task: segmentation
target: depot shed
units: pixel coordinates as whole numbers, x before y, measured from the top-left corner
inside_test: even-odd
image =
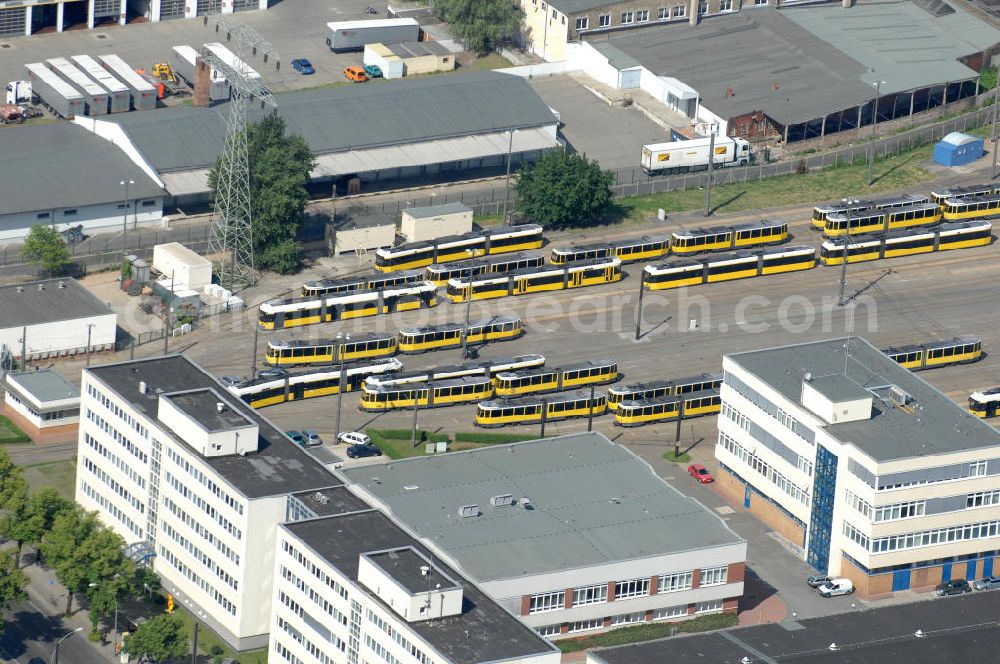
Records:
[[[461,203],[449,203],[442,205],[410,208],[403,211],[401,221],[401,233],[409,242],[429,241],[440,237],[463,234],[472,231],[473,210]]]
[[[155,245],[153,255],[153,268],[160,273],[168,280],[172,279],[175,286],[175,291],[185,288],[200,291],[206,286],[212,283],[212,262],[177,242]]]
[[[984,153],[984,139],[971,135],[958,132],[951,132],[934,146],[934,161],[939,164],[951,167],[966,165],[982,157]]]
[[[396,227],[393,222],[378,218],[361,218],[359,219],[349,219],[338,223],[332,226],[332,240],[334,255],[352,252],[360,254],[375,249],[392,246],[395,242],[396,232]]]

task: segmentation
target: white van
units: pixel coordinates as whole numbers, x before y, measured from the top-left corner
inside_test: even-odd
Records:
[[[855,589],[851,580],[844,578],[835,578],[828,581],[828,582],[817,589],[820,595],[827,598],[840,595],[848,595],[853,593]]]

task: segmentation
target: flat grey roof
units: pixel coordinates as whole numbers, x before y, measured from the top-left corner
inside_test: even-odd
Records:
[[[910,413],[876,397],[873,402],[872,419],[825,426],[826,430],[839,441],[852,444],[879,462],[996,446],[1000,446],[1000,432],[966,411],[920,377],[899,365],[862,337],[850,337],[850,357],[847,363],[847,377],[867,390],[888,385],[898,386],[914,398]],[[803,374],[810,373],[816,378],[844,373],[845,363],[845,338],[835,339],[733,354],[727,357],[790,400],[799,403]]]
[[[315,154],[335,153],[502,131],[511,127],[530,128],[556,124],[555,115],[523,78],[506,74],[486,71],[437,75],[359,86],[345,86],[275,94],[278,112],[286,121],[289,133],[302,136]],[[213,165],[223,146],[227,105],[221,104],[211,108],[185,106],[108,116],[102,119],[119,124],[147,160],[160,172],[206,168]],[[262,111],[251,109],[251,116],[259,116]]]
[[[0,329],[6,329],[113,314],[112,309],[74,279],[63,278],[37,281],[0,287]],[[0,188],[2,190],[4,178],[0,178]]]
[[[131,178],[136,184],[130,185],[129,196],[134,199],[164,196],[165,192],[115,145],[77,125],[66,122],[38,125],[13,125],[0,127],[0,173],[0,215],[51,210],[57,205],[59,209],[89,206],[124,200],[124,189],[118,183]],[[59,218],[60,222],[72,221],[72,217]]]
[[[627,54],[608,41],[596,41],[590,43],[594,48],[608,58],[609,65],[618,70],[641,66],[641,62],[635,58]]]
[[[472,211],[472,209],[464,204],[459,202],[454,202],[440,205],[421,207],[414,207],[405,209],[406,214],[415,219],[434,217],[447,214],[452,214]]]
[[[655,475],[651,467],[634,454],[597,433],[586,433],[393,462],[387,465],[346,469],[341,473],[384,503],[389,511],[418,536],[435,542],[478,582],[512,578],[742,542],[724,522],[696,500],[680,493]],[[512,493],[515,501],[528,497],[531,506],[491,507],[490,497]],[[481,516],[459,517],[460,507],[477,504]]]
[[[850,378],[841,374],[835,374],[816,377],[812,377],[807,384],[831,401],[835,402],[860,399],[873,396],[867,390]]]
[[[783,8],[755,7],[732,14],[708,17],[696,29],[685,23],[650,27],[610,40],[615,47],[638,60],[656,75],[675,77],[699,92],[702,104],[720,116],[729,118],[761,111],[784,126],[819,118],[836,111],[869,102],[875,94],[871,83],[883,79],[882,94],[977,77],[977,73],[954,60],[957,56],[975,53],[1000,40],[999,32],[961,11],[938,18],[909,2],[856,4],[849,10],[830,4]],[[704,53],[739,53],[739,58],[704,57]]]
[[[874,609],[861,609],[823,617],[664,639],[640,644],[589,651],[589,661],[606,664],[739,664],[744,657],[755,664],[775,663],[788,664],[941,664],[945,662],[993,662],[1000,645],[1000,632],[995,623],[982,618],[995,612],[998,600],[989,593],[975,593],[949,599],[946,608],[938,602],[920,601]],[[924,638],[913,637],[918,628],[924,632]],[[838,651],[829,651],[831,642],[840,646]]]
[[[224,431],[251,426],[254,422],[233,407],[232,396],[224,397],[215,389],[206,388],[164,395],[166,399],[174,403],[176,407],[191,417],[205,429],[210,432]],[[224,405],[222,411],[216,406],[220,403]]]
[[[395,580],[413,595],[429,591],[432,587],[443,590],[460,587],[457,583],[440,569],[436,563],[419,552],[411,546],[404,546],[385,551],[364,554],[367,558]],[[428,567],[428,573],[424,574],[421,567]]]
[[[437,619],[412,622],[407,625],[450,662],[457,664],[481,664],[552,652],[556,649],[536,633],[498,605],[475,585],[467,582],[458,574],[438,560],[383,513],[374,510],[286,524],[282,526],[346,576],[356,581],[358,576],[359,559],[362,554],[400,547],[411,547],[425,557],[435,561],[435,565],[463,586],[463,609],[461,614]],[[385,610],[393,610],[383,603]]]
[[[39,371],[11,372],[7,374],[8,380],[14,380],[19,388],[21,388],[41,403],[71,399],[78,399],[80,395],[79,389],[73,384],[59,374],[52,370],[41,370]]]
[[[412,42],[389,44],[384,45],[394,54],[402,58],[419,57],[429,55],[447,55],[452,52],[441,44],[434,41],[428,41],[424,42]]]
[[[294,493],[294,497],[309,509],[317,516],[328,516],[372,509],[369,504],[354,494],[345,485],[337,485],[321,489]]]
[[[325,468],[258,413],[237,399],[227,401],[244,416],[259,425],[258,451],[244,456],[201,457],[202,461],[213,469],[232,486],[250,499],[303,491],[330,486],[333,478]],[[160,394],[197,389],[222,389],[219,383],[199,366],[182,356],[175,355],[106,365],[84,369],[112,390],[122,399],[150,420],[157,421],[158,399]],[[148,388],[145,394],[139,392],[139,382],[144,382]],[[176,434],[173,439],[179,444],[188,445]]]

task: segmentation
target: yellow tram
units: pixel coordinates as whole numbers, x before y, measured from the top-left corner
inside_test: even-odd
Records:
[[[631,400],[620,402],[614,413],[614,423],[619,426],[634,427],[661,422],[687,419],[719,413],[721,409],[721,398],[718,388],[676,396],[661,396],[647,399]]]
[[[398,334],[398,348],[401,353],[422,353],[427,351],[458,347],[462,345],[462,339],[465,328],[463,323],[450,323],[440,325],[401,329]],[[517,339],[524,333],[522,321],[518,318],[498,316],[491,319],[469,322],[467,344],[480,344]]]
[[[606,384],[617,381],[620,377],[616,361],[589,361],[552,369],[533,369],[509,372],[495,373],[496,394],[503,397],[545,392],[560,391],[588,385]]]
[[[945,341],[941,341],[896,347],[891,347],[881,351],[889,357],[911,371],[916,371],[957,364],[963,364],[978,361],[982,356],[981,339],[977,336],[964,336]]]
[[[608,410],[604,393],[596,392],[592,401],[589,390],[582,391],[559,393],[545,397],[534,396],[510,399],[504,398],[483,401],[478,404],[474,423],[478,426],[488,428],[511,425],[540,423],[544,411],[546,421],[553,421],[579,417],[598,416],[602,415]]]
[[[275,341],[269,341],[264,360],[266,364],[274,366],[326,365],[369,358],[392,356],[397,350],[397,336],[391,333],[365,333],[336,339]]]

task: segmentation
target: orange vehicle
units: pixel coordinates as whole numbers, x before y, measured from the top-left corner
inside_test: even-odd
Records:
[[[344,69],[344,75],[350,80],[354,82],[365,82],[369,79],[364,68],[360,66],[351,66]]]

